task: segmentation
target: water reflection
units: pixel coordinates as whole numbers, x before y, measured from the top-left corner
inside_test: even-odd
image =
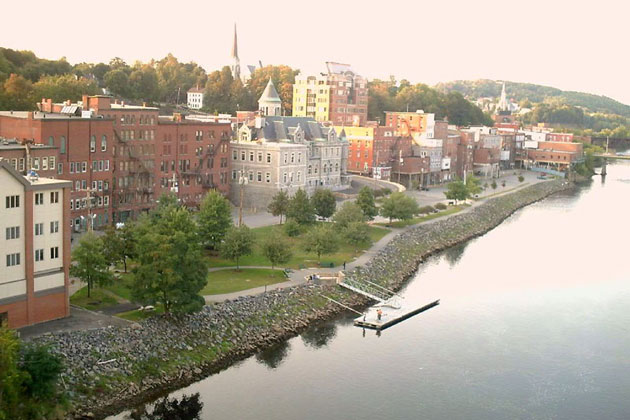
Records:
[[[458,263],[463,255],[465,250],[469,243],[468,241],[464,243],[460,244],[447,249],[447,250],[443,251],[444,258],[447,260],[451,267],[452,267]]]
[[[302,333],[301,337],[304,344],[312,348],[317,349],[328,345],[329,342],[336,336],[337,326],[333,323],[323,323],[315,326]]]
[[[148,412],[149,406],[146,405],[141,408],[134,409],[126,418],[130,420],[200,420],[203,407],[203,402],[200,401],[200,394],[196,393],[189,396],[184,394],[181,399],[165,397],[159,400],[152,406],[152,410]]]
[[[282,363],[284,359],[288,356],[290,348],[289,341],[284,341],[273,346],[256,354],[256,360],[260,363],[265,365],[271,369],[275,369],[279,367]]]

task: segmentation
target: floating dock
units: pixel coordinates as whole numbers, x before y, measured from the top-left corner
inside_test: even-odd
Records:
[[[410,309],[404,306],[397,308],[386,306],[377,305],[371,308],[363,315],[354,320],[354,325],[375,330],[383,330],[440,304],[440,300],[439,299],[419,308]],[[377,312],[379,309],[383,312],[379,321]]]

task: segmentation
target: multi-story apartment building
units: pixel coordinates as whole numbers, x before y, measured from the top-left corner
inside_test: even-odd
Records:
[[[188,108],[197,110],[203,108],[204,91],[197,86],[192,88],[187,91],[187,104]]]
[[[182,119],[178,116],[158,118],[159,108],[118,103],[108,96],[84,96],[82,102],[56,104],[49,100],[41,100],[39,112],[0,112],[0,136],[31,144],[32,158],[24,164],[24,170],[44,171],[47,176],[52,166],[56,168],[55,177],[72,181],[70,224],[77,230],[86,228],[89,218],[96,227],[124,221],[152,208],[159,194],[166,191],[176,191],[182,200],[191,207],[197,206],[204,192],[215,187],[226,195],[229,188],[228,142],[231,135],[231,123]],[[42,144],[56,152],[45,159],[37,155],[42,153]],[[13,156],[16,152],[0,148],[0,156]],[[20,169],[20,160],[16,156],[16,166]]]
[[[293,91],[293,116],[300,117],[310,117],[320,122],[329,121],[336,125],[344,125],[363,126],[367,121],[368,94],[367,79],[355,73],[349,65],[330,62],[326,62],[328,72],[315,76],[297,76]]]
[[[32,169],[46,175],[72,181],[70,216],[71,226],[76,230],[87,227],[89,215],[93,215],[93,223],[95,227],[109,224],[112,220],[112,164],[115,147],[114,132],[111,118],[98,118],[92,114],[82,114],[81,108],[70,103],[54,104],[49,101],[43,101],[40,105],[43,111],[29,112],[6,111],[0,112],[0,136],[9,139],[17,139],[22,143],[28,143],[33,153],[29,161],[25,160],[24,173]],[[57,150],[46,159],[41,157],[37,159],[41,144]],[[51,167],[55,167],[56,173],[51,175]],[[0,150],[4,157],[5,152]],[[91,195],[93,200],[88,201]]]
[[[2,187],[0,199],[0,234],[4,236],[0,242],[0,262],[2,266],[0,278],[0,323],[14,328],[68,316],[69,308],[70,225],[66,222],[70,217],[71,182],[54,179],[23,175],[16,171],[8,160],[0,158],[0,183]]]

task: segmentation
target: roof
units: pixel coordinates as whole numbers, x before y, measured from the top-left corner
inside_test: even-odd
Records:
[[[186,92],[191,93],[203,93],[204,91],[205,90],[201,89],[197,86],[192,88],[191,88]]]
[[[268,83],[259,100],[259,102],[281,102],[281,100],[271,78],[270,78]]]
[[[24,186],[25,190],[33,190],[50,189],[55,187],[60,188],[71,188],[73,183],[70,181],[51,178],[39,178],[32,179],[29,177],[23,175],[16,171],[7,159],[0,158],[0,169],[5,169],[19,182]]]
[[[304,139],[307,141],[313,141],[317,139],[323,139],[327,138],[329,129],[322,126],[311,117],[265,117],[265,123],[263,127],[257,130],[257,138],[270,141],[293,140],[293,136],[299,126],[304,133]]]

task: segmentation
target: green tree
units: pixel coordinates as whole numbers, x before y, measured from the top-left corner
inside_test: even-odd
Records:
[[[342,231],[344,238],[351,244],[356,245],[368,243],[370,242],[369,227],[365,222],[353,221],[348,224]]]
[[[21,75],[11,74],[8,79],[4,82],[3,91],[4,89],[5,102],[4,106],[11,110],[33,110],[35,106],[35,101],[32,83]]]
[[[364,214],[360,206],[355,202],[346,201],[342,205],[333,216],[333,221],[342,229],[346,228],[350,223],[357,222],[364,222],[365,218]]]
[[[101,238],[103,245],[103,253],[106,259],[110,265],[115,264],[124,260],[122,240],[121,236],[117,230],[114,226],[110,226],[105,229],[105,234]]]
[[[496,189],[498,185],[497,184],[495,180],[493,180],[491,184],[491,188],[494,189]]]
[[[394,192],[384,199],[380,210],[381,216],[389,218],[390,224],[393,219],[407,220],[411,218],[418,213],[418,204],[414,199],[401,192]]]
[[[318,262],[321,262],[321,256],[335,252],[339,246],[338,238],[332,224],[319,224],[308,231],[304,237],[304,249],[308,252],[314,252],[318,258]]]
[[[92,95],[99,94],[99,89],[96,83],[86,78],[77,78],[71,74],[64,74],[66,75],[48,76],[41,77],[33,86],[35,98],[50,98],[55,102],[61,102],[67,100],[77,101],[81,99],[83,94]]]
[[[21,402],[22,385],[24,378],[24,372],[18,369],[19,351],[20,343],[15,331],[7,329],[6,327],[0,327],[0,420],[11,420],[19,418],[19,406]]]
[[[315,210],[306,192],[300,188],[299,188],[293,197],[289,200],[289,204],[286,216],[296,221],[300,224],[312,223],[315,219]]]
[[[200,310],[204,304],[204,299],[198,294],[206,284],[207,270],[204,261],[197,227],[187,209],[175,207],[168,207],[162,211],[159,217],[148,217],[143,219],[138,227],[137,257],[138,265],[133,268],[133,284],[132,295],[136,301],[146,304],[162,303],[165,313],[178,312],[186,313]]]
[[[331,217],[334,213],[336,208],[336,201],[334,196],[332,192],[328,189],[323,189],[317,188],[311,198],[311,202],[314,208],[317,215],[323,218],[327,218]]]
[[[121,254],[125,273],[127,272],[127,263],[128,259],[136,257],[136,247],[137,243],[135,229],[135,224],[129,221],[127,221],[122,227],[118,229],[118,235],[120,239],[120,247],[121,245],[120,256]]]
[[[25,379],[26,393],[32,398],[39,400],[44,400],[51,399],[57,394],[57,383],[63,370],[63,364],[59,356],[55,355],[51,352],[49,347],[43,346],[30,346],[24,351],[22,364],[24,371],[28,374]]]
[[[473,197],[478,194],[482,191],[481,182],[478,178],[473,176],[469,176],[466,180],[466,186],[469,196],[469,197]]]
[[[228,231],[220,248],[220,250],[222,257],[235,261],[237,266],[238,271],[240,268],[239,261],[241,257],[252,253],[255,239],[252,231],[244,224],[238,228],[233,227]]]
[[[521,175],[518,176],[518,181],[522,183],[524,181],[524,177]]]
[[[457,179],[447,184],[447,189],[444,193],[447,199],[451,200],[460,201],[466,200],[469,196],[469,191],[464,183],[461,179]]]
[[[200,210],[198,214],[197,221],[202,244],[211,249],[217,249],[229,229],[233,225],[230,202],[218,191],[210,191],[204,198],[200,206]]]
[[[285,65],[275,66],[270,65],[255,70],[247,83],[247,87],[254,101],[257,101],[262,94],[270,78],[271,78],[282,101],[284,115],[291,115],[292,111],[292,106],[293,86],[295,82],[295,77],[300,71]],[[252,106],[257,106],[254,102]]]
[[[262,250],[264,255],[270,262],[272,266],[272,270],[277,264],[283,264],[289,261],[292,256],[290,245],[281,235],[275,234],[267,237],[262,245]]]
[[[104,75],[104,82],[106,86],[113,94],[118,95],[124,97],[129,97],[130,93],[129,84],[129,77],[128,73],[124,70],[120,68],[116,68],[111,70]]]
[[[283,190],[279,190],[273,197],[268,207],[268,211],[274,216],[280,216],[280,224],[282,224],[282,217],[287,213],[289,205],[289,198],[287,192]]]
[[[87,232],[81,238],[78,245],[72,253],[72,257],[73,263],[70,267],[70,274],[75,277],[86,283],[88,288],[88,297],[91,297],[91,290],[96,286],[102,286],[111,282],[113,278],[112,274],[109,270],[109,262],[105,255],[103,241],[92,232]]]
[[[361,209],[367,221],[368,220],[373,220],[378,214],[378,210],[375,203],[374,194],[372,189],[366,186],[365,186],[360,189],[356,202]]]

